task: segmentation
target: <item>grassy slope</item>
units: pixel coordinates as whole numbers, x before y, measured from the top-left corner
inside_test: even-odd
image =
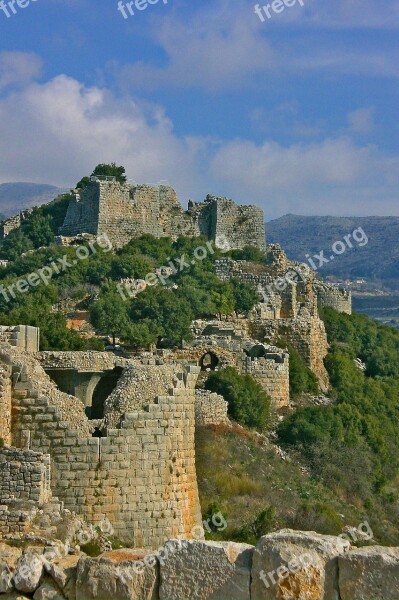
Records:
[[[255,542],[238,531],[244,526],[251,525],[260,512],[271,505],[275,508],[275,519],[269,530],[288,528],[303,530],[315,530],[320,533],[338,535],[348,527],[356,527],[364,521],[368,520],[379,543],[391,544],[391,536],[384,529],[384,524],[379,522],[379,516],[362,513],[358,508],[343,501],[306,472],[300,465],[282,459],[271,444],[265,445],[261,438],[237,426],[230,430],[225,427],[202,427],[196,433],[196,449],[197,471],[202,512],[206,512],[210,503],[216,502],[220,505],[228,524],[226,531],[207,535],[210,539],[238,540]]]

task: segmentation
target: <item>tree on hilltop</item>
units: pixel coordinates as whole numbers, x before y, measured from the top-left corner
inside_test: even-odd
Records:
[[[97,165],[91,174],[91,176],[95,176],[100,177],[102,176],[115,177],[119,183],[124,183],[127,181],[125,167],[123,166],[117,166],[115,162],[109,164],[101,163]],[[76,188],[82,189],[87,186],[91,177],[85,176],[78,182]]]

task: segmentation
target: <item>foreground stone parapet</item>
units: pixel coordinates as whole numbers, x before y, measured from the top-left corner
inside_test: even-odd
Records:
[[[290,530],[284,530],[262,537],[255,549],[253,560],[251,592],[251,600],[290,600],[294,598],[298,600],[340,600],[338,584],[338,556],[347,550],[349,545],[339,538],[331,536],[325,536],[312,532],[301,532]],[[374,600],[371,596],[368,600]]]
[[[283,530],[261,537],[256,547],[232,542],[218,542],[170,540],[157,550],[125,549],[106,552],[94,559],[79,553],[62,557],[52,557],[40,547],[26,548],[22,554],[20,550],[0,543],[0,564],[6,574],[5,591],[0,592],[0,600],[23,600],[28,597],[34,600],[399,600],[399,548],[369,547],[351,550],[347,537],[326,536],[311,532]]]
[[[210,542],[173,540],[168,542],[165,547],[165,559],[160,558],[160,600],[225,600],[229,599],[240,600],[248,600],[250,593],[250,581],[253,547],[249,545],[230,542]]]
[[[339,558],[339,584],[341,600],[397,600],[399,596],[399,548],[386,548],[378,546],[355,549]]]
[[[147,559],[151,566],[142,560],[151,554],[145,551],[135,550],[120,550],[107,553],[98,559],[90,558],[83,558],[78,562],[76,593],[76,600],[89,600],[93,599],[100,600],[156,600],[158,596],[158,566],[157,559],[153,556]]]

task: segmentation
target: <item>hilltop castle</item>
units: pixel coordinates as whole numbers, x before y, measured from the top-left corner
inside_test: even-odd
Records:
[[[203,236],[217,244],[238,249],[253,245],[268,254],[267,265],[225,257],[216,261],[216,273],[221,280],[239,279],[252,285],[260,291],[260,301],[250,314],[221,321],[195,321],[192,325],[192,340],[178,349],[139,354],[122,360],[106,352],[39,352],[39,331],[31,326],[0,327],[0,435],[6,447],[0,449],[0,463],[20,465],[13,471],[0,476],[0,531],[11,535],[29,532],[32,507],[52,505],[55,498],[96,526],[105,518],[109,519],[116,533],[123,541],[148,549],[168,537],[190,537],[190,533],[201,521],[195,466],[194,425],[228,423],[226,403],[222,397],[201,390],[201,380],[207,372],[229,366],[244,374],[251,374],[270,397],[274,411],[289,407],[289,353],[275,346],[282,336],[297,350],[318,379],[322,392],[328,389],[328,376],[323,363],[328,348],[324,325],[318,315],[318,303],[351,313],[351,294],[321,283],[310,268],[288,260],[279,246],[266,244],[263,211],[255,206],[240,206],[226,198],[208,196],[203,203],[190,202],[187,211],[183,210],[174,190],[168,186],[131,185],[93,178],[85,189],[74,191],[59,237],[60,243],[74,243],[75,237],[107,235],[115,247],[121,247],[135,237],[148,233],[156,237]]]
[[[217,244],[228,242],[230,247],[239,249],[249,245],[265,250],[265,228],[263,210],[253,205],[241,206],[226,198],[208,195],[205,201],[200,203],[190,201],[187,212],[183,209],[174,189],[167,185],[154,186],[142,184],[121,184],[113,180],[92,177],[88,185],[82,190],[74,190],[64,223],[59,232],[62,238],[76,236],[83,233],[97,235],[106,233],[115,247],[121,247],[135,237],[145,234],[150,234],[158,238],[167,236],[175,239],[181,236],[194,237],[203,236]]]

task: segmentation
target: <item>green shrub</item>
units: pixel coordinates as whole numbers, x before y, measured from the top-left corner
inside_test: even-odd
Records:
[[[265,429],[269,419],[270,399],[259,384],[249,375],[241,375],[234,368],[228,367],[219,371],[210,373],[205,385],[206,389],[219,394],[223,396],[228,403],[228,412],[232,419],[245,426],[262,430]]]

